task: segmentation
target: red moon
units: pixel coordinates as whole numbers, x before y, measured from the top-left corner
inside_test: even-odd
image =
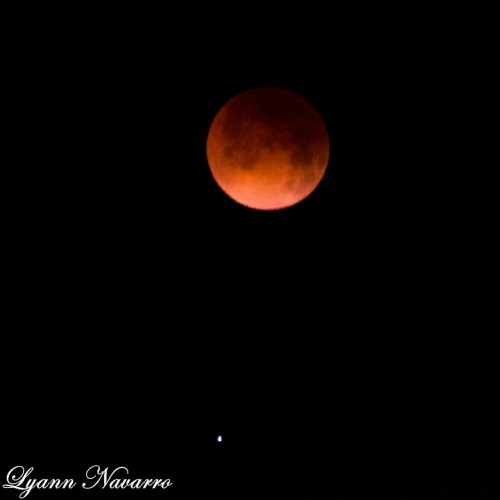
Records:
[[[210,127],[207,140],[207,158],[212,175],[222,190],[235,201],[250,208],[262,210],[277,210],[291,206],[303,200],[313,192],[323,177],[329,160],[329,137],[321,116],[311,104],[300,96],[288,90],[277,88],[257,88],[248,90],[230,99],[216,115]]]

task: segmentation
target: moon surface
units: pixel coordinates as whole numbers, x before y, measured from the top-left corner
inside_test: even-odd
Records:
[[[254,88],[246,91],[230,99],[216,115],[210,127],[207,140],[207,158],[212,175],[221,189],[235,201],[250,208],[262,210],[276,210],[291,206],[301,201],[312,193],[323,177],[329,160],[329,137],[321,116],[307,100],[289,90],[278,88]]]

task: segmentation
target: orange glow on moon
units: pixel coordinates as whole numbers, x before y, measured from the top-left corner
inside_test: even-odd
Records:
[[[207,158],[212,175],[222,190],[235,201],[250,208],[265,210],[276,210],[291,206],[301,201],[313,192],[323,177],[329,160],[329,140],[326,128],[318,112],[303,98],[288,90],[276,88],[257,88],[248,90],[230,99],[219,111],[212,122],[207,139]]]

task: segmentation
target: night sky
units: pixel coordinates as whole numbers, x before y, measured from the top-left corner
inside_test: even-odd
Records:
[[[6,2],[0,15],[2,176],[3,199],[2,244],[9,254],[2,262],[2,329],[0,349],[0,484],[13,466],[35,467],[34,478],[72,477],[80,483],[90,465],[129,467],[132,478],[171,478],[173,485],[167,491],[32,491],[28,499],[132,498],[292,500],[493,499],[500,493],[500,383],[498,219],[493,216],[499,193],[492,177],[499,165],[492,132],[498,121],[492,76],[497,57],[494,50],[494,17],[485,8],[443,3],[427,9],[387,1],[278,8],[233,2],[232,7],[213,1],[202,7],[103,1],[97,8],[65,1],[22,8],[19,2]],[[304,96],[322,115],[330,137],[330,161],[324,178],[312,195],[293,207],[273,212],[256,211],[237,204],[222,192],[210,174],[205,151],[208,131],[216,112],[233,96],[253,87],[283,87]],[[0,489],[1,499],[18,498],[14,492]]]

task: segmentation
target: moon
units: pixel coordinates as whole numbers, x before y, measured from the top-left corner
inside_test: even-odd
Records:
[[[306,99],[291,91],[280,88],[253,88],[245,91],[232,98],[218,111],[210,127],[206,143],[207,158],[211,173],[219,187],[233,200],[252,209],[263,210],[277,210],[292,206],[303,200],[315,190],[323,177],[328,165],[330,146],[327,130],[319,113]]]

